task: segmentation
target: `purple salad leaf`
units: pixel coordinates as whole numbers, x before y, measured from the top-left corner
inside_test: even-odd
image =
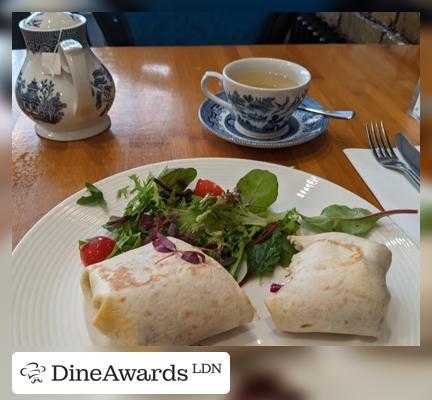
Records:
[[[167,236],[176,237],[178,233],[178,229],[176,224],[173,222],[171,222],[167,230]]]
[[[276,293],[284,286],[283,284],[273,283],[270,288],[270,292],[275,293]]]
[[[154,222],[154,218],[149,215],[150,214],[144,213],[140,216],[138,224],[138,229],[141,231],[148,230],[153,226]]]
[[[152,241],[153,246],[157,251],[165,253],[172,252],[177,252],[177,249],[175,244],[167,238],[164,236],[158,233],[156,239]]]
[[[211,242],[209,243],[208,243],[204,246],[201,248],[204,250],[216,250],[220,247],[219,246],[217,243]]]
[[[193,251],[183,251],[182,254],[181,258],[186,261],[193,264],[197,264],[204,263],[205,261],[205,256],[201,253]]]
[[[145,245],[150,243],[154,241],[157,237],[157,233],[153,228],[149,233],[142,241],[142,245]]]
[[[131,219],[131,217],[129,216],[125,216],[110,220],[104,225],[108,226],[112,226],[116,225],[121,224]]]
[[[263,234],[253,241],[252,244],[256,245],[261,243],[267,240],[279,226],[279,222],[275,222],[266,227],[266,229]]]

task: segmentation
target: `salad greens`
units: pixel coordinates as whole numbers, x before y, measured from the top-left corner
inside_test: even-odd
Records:
[[[126,187],[120,188],[117,192],[117,198],[125,197],[123,198],[127,199],[128,195],[129,186],[124,186]]]
[[[241,261],[246,260],[248,275],[262,275],[271,273],[279,265],[288,267],[296,250],[287,237],[295,234],[301,224],[315,232],[338,231],[363,236],[369,232],[380,218],[393,212],[384,212],[373,214],[364,209],[335,205],[325,208],[319,216],[309,217],[299,214],[295,208],[277,214],[269,209],[278,197],[278,181],[274,174],[266,170],[254,169],[239,180],[235,188],[218,195],[207,192],[204,197],[198,196],[188,187],[197,176],[197,171],[193,168],[166,168],[157,176],[149,175],[144,181],[135,175],[129,176],[134,186],[122,188],[118,192],[118,196],[128,197],[129,201],[122,216],[111,216],[103,227],[109,231],[116,242],[115,247],[110,257],[150,243],[163,250],[169,247],[163,238],[169,236],[176,237],[197,247],[218,261],[237,279]],[[85,184],[92,196],[81,198],[80,204],[90,204],[90,197],[96,202],[103,198],[102,192],[90,184]],[[185,254],[186,259],[199,261],[197,254]],[[396,212],[405,212],[410,210],[397,210]]]
[[[270,172],[265,170],[254,169],[247,174],[242,178],[241,178],[237,184],[237,190],[240,194],[244,204],[255,210],[265,210],[276,201],[278,193],[278,182],[276,176]]]
[[[417,210],[395,210],[372,213],[366,209],[358,208],[350,208],[346,206],[338,205],[332,205],[322,210],[320,216],[312,217],[308,217],[302,216],[302,221],[305,227],[315,232],[326,232],[335,231],[348,233],[353,235],[362,236],[367,235],[379,219],[392,214],[405,213],[417,213]]]
[[[197,175],[197,171],[193,168],[179,168],[173,169],[165,168],[158,177],[159,181],[163,182],[169,190],[174,190],[175,192],[180,193],[185,190],[190,183],[195,179]]]
[[[282,230],[278,226],[268,239],[261,243],[257,243],[249,247],[247,253],[247,263],[249,271],[256,275],[263,275],[273,271],[274,269],[280,262],[282,254],[286,249],[283,242],[288,241]],[[293,254],[288,254],[289,259]]]
[[[103,207],[107,206],[106,205],[106,202],[103,195],[102,191],[101,191],[94,185],[86,181],[85,186],[90,194],[88,196],[84,196],[80,197],[77,201],[77,204],[82,205],[99,205]]]

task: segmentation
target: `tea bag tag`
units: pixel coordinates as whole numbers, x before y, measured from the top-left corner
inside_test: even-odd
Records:
[[[59,46],[63,31],[64,30],[60,29],[58,40],[53,52],[42,52],[41,57],[41,65],[49,71],[51,75],[61,75],[61,64],[60,53],[58,52]]]
[[[50,53],[46,52],[42,52],[41,57],[41,61],[42,67],[43,67],[47,70],[48,70],[51,75],[60,75],[61,73],[61,65],[60,54],[57,52]]]

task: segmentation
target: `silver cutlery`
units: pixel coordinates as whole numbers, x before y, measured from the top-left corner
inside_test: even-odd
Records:
[[[355,112],[354,111],[346,110],[333,110],[335,111],[328,110],[324,110],[316,109],[312,108],[301,105],[297,107],[299,108],[298,109],[309,112],[317,114],[326,116],[331,118],[342,119],[348,120],[353,118],[355,116]]]
[[[397,133],[395,139],[395,143],[398,149],[407,163],[411,168],[418,178],[420,178],[420,153],[417,149],[409,140],[403,133]]]
[[[393,149],[385,129],[382,120],[380,124],[371,122],[370,124],[366,123],[365,125],[370,147],[375,158],[383,167],[399,171],[404,174],[417,190],[420,190],[420,180],[404,161],[403,162],[398,158]]]

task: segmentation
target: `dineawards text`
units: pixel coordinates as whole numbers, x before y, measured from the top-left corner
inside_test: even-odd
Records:
[[[52,382],[66,381],[75,382],[87,382],[91,381],[100,382],[131,382],[135,381],[139,382],[150,381],[154,382],[165,381],[165,382],[184,381],[188,381],[188,369],[176,368],[175,364],[171,364],[166,369],[158,369],[116,368],[110,364],[106,369],[96,369],[77,368],[73,365],[66,367],[62,365],[52,365]]]

